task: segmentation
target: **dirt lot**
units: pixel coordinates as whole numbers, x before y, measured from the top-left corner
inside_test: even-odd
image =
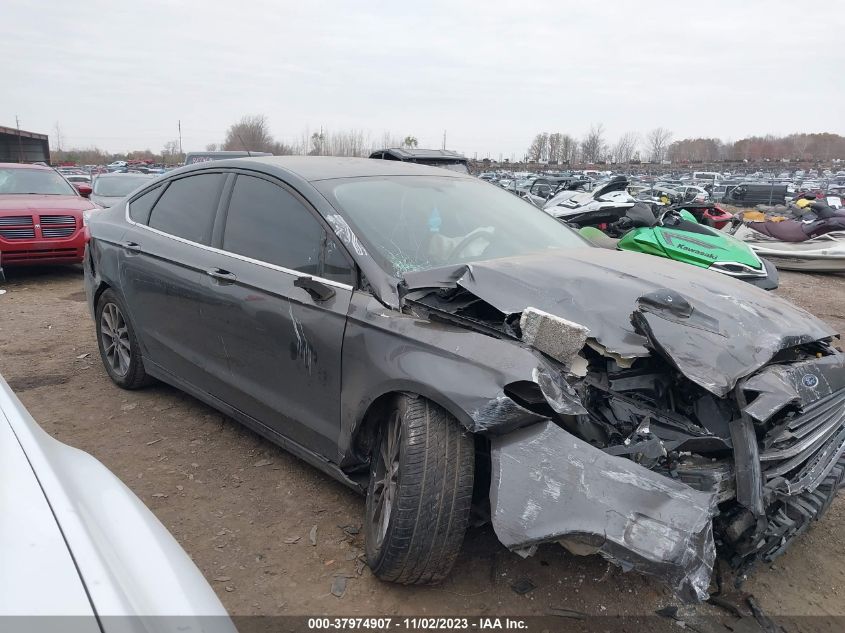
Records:
[[[471,529],[450,580],[436,589],[404,587],[378,582],[358,560],[363,548],[361,534],[362,498],[210,408],[172,388],[160,385],[136,392],[122,391],[112,384],[102,368],[83,293],[80,269],[8,270],[7,292],[0,296],[0,371],[42,426],[56,438],[93,454],[122,479],[156,514],[196,562],[232,614],[305,614],[384,615],[398,614],[531,615],[561,607],[592,614],[648,614],[675,601],[659,583],[635,574],[626,574],[597,557],[574,557],[557,545],[543,546],[535,557],[523,560],[499,546],[489,526]],[[845,544],[842,539],[845,501],[839,499],[826,517],[770,568],[759,568],[746,585],[770,615],[845,615]],[[821,317],[845,334],[845,277],[785,273],[779,293]],[[329,592],[336,574],[348,576],[346,592],[340,599]],[[510,585],[527,577],[536,588],[522,596]],[[316,525],[316,545],[310,540]]]

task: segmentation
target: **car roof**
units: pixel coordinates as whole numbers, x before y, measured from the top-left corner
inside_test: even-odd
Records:
[[[252,167],[259,170],[272,172],[276,169],[294,174],[309,182],[332,179],[398,175],[417,176],[433,176],[457,178],[469,178],[470,176],[441,168],[399,161],[361,158],[300,156],[273,156],[269,157],[252,157],[214,161],[191,165],[189,170],[214,169],[225,167]]]
[[[370,154],[370,158],[383,158],[386,156],[391,156],[396,159],[402,160],[427,159],[450,161],[458,160],[462,161],[466,161],[466,157],[452,150],[438,149],[395,148],[386,148],[375,151]]]

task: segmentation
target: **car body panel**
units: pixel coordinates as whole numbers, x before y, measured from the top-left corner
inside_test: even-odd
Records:
[[[3,517],[0,521],[0,541],[3,552],[0,568],[0,613],[4,616],[18,615],[33,616],[55,616],[59,615],[90,616],[94,613],[61,531],[36,477],[2,409],[0,409],[0,479],[3,483],[0,494]],[[95,621],[91,630],[98,630]]]
[[[65,445],[49,436],[30,416],[5,382],[0,378],[0,418],[11,427],[50,505],[55,523],[60,529],[97,616],[180,616],[179,624],[187,630],[208,630],[209,620],[201,620],[200,616],[214,616],[210,622],[220,630],[230,632],[234,630],[221,603],[198,569],[165,528],[129,489],[99,462],[82,451]]]

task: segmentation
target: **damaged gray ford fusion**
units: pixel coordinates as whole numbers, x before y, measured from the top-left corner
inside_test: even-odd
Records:
[[[465,175],[388,161],[284,157],[230,161],[184,168],[92,220],[85,281],[107,371],[119,385],[134,389],[150,375],[176,385],[228,413],[353,487],[367,491],[365,532],[368,563],[379,578],[406,583],[437,582],[449,574],[473,509],[489,518],[501,543],[524,556],[543,543],[558,542],[576,554],[598,553],[623,567],[660,578],[686,600],[706,600],[716,554],[742,572],[779,554],[828,509],[845,473],[845,356],[834,346],[835,332],[815,317],[764,291],[714,273],[637,254],[598,249],[526,202]],[[169,235],[180,227],[163,203],[175,181],[183,203],[192,177],[220,176],[215,195],[204,192],[209,218],[191,226],[197,237]],[[257,241],[249,242],[248,207],[237,207],[241,179],[258,178],[297,200],[296,213],[289,199],[268,205]],[[298,241],[268,256],[261,252],[277,213],[285,212],[285,227]],[[210,269],[211,281],[168,270],[171,259],[191,270]],[[167,315],[151,311],[158,292],[167,295]],[[293,261],[312,235],[315,254]],[[186,330],[170,315],[193,316]]]

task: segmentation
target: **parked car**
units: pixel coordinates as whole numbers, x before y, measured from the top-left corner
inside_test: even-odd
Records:
[[[93,182],[93,187],[90,200],[101,207],[110,207],[133,191],[157,176],[156,174],[133,173],[111,173],[97,176]]]
[[[120,170],[127,167],[127,161],[116,160],[106,166],[108,171],[113,171]]]
[[[770,183],[742,183],[731,190],[723,199],[727,202],[740,206],[751,207],[759,204],[774,205],[784,204],[788,189],[787,185]]]
[[[223,606],[196,566],[166,529],[144,505],[119,479],[90,455],[53,439],[35,422],[0,375],[0,495],[3,499],[0,550],[0,616],[28,616],[29,620],[18,624],[19,630],[58,630],[58,617],[55,627],[40,628],[50,616],[76,616],[70,630],[125,631],[127,619],[109,616],[163,616],[150,621],[154,630],[235,632]]]
[[[454,151],[441,149],[391,148],[373,151],[368,158],[376,159],[400,161],[440,167],[462,173],[469,173],[468,161],[466,157]]]
[[[845,356],[832,345],[836,330],[782,299],[727,276],[653,257],[598,248],[533,205],[467,175],[397,161],[319,157],[277,157],[223,161],[174,170],[93,219],[84,281],[102,360],[112,382],[126,389],[140,388],[156,378],[185,390],[367,496],[363,529],[368,563],[377,577],[408,584],[440,582],[453,567],[474,505],[507,547],[529,556],[541,542],[560,542],[576,553],[598,552],[616,563],[656,576],[689,601],[706,599],[718,541],[722,557],[745,571],[756,562],[772,560],[828,508],[845,473]]]
[[[0,163],[0,249],[4,268],[17,265],[77,263],[82,262],[86,238],[84,226],[91,214],[99,208],[85,197],[91,193],[91,187],[81,183],[75,188],[60,174],[48,167],[13,163]]]
[[[219,151],[187,152],[185,159],[185,165],[188,165],[218,160],[222,160],[245,157],[255,157],[272,156],[272,154],[267,152],[239,151],[240,150],[223,150]]]

